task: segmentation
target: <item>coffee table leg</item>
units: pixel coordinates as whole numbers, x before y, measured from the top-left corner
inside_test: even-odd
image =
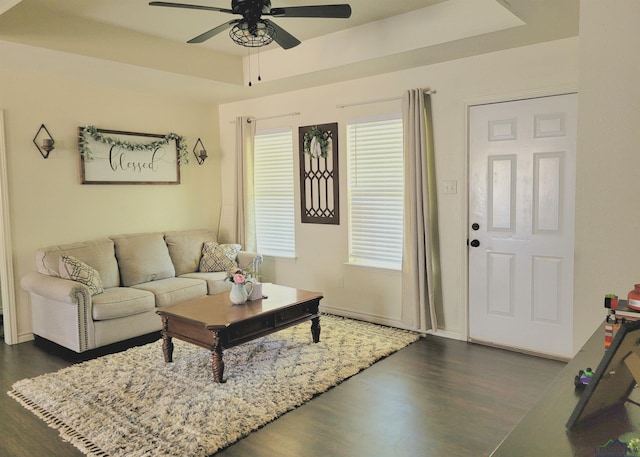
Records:
[[[172,362],[172,358],[174,345],[173,345],[171,336],[167,335],[168,327],[168,316],[162,316],[163,325],[162,336],[163,342],[162,346],[164,357],[165,363],[168,363]]]
[[[219,339],[216,334],[213,341],[211,356],[211,364],[213,375],[214,382],[220,383],[223,382],[223,378],[224,366],[222,348],[219,343]]]
[[[321,333],[320,318],[318,317],[312,319],[311,330],[312,335],[314,343],[318,343],[320,340],[320,331]]]

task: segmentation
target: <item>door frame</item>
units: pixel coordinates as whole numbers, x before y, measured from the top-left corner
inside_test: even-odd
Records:
[[[462,290],[463,302],[460,310],[463,322],[462,326],[463,332],[461,336],[464,341],[469,341],[469,267],[469,252],[467,244],[469,236],[469,196],[468,192],[469,186],[469,158],[470,152],[469,129],[470,108],[474,106],[526,100],[536,98],[574,94],[578,93],[578,87],[574,84],[562,85],[545,88],[527,90],[469,98],[462,100],[462,110],[464,120],[465,148],[464,171],[464,180],[462,204],[462,225],[461,242],[464,246],[461,264]]]
[[[14,279],[10,214],[7,157],[4,115],[4,110],[0,108],[0,225],[0,278],[4,328],[4,339],[6,344],[14,344],[18,343],[17,334],[17,314],[15,298],[15,284]]]

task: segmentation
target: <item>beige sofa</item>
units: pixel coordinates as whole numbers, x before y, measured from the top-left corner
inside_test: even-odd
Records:
[[[21,286],[30,293],[33,333],[77,352],[81,352],[160,330],[162,322],[155,309],[210,294],[223,292],[230,289],[230,283],[225,280],[229,265],[239,265],[250,268],[259,258],[258,254],[240,251],[240,245],[217,245],[215,231],[197,230],[116,235],[101,239],[38,249],[36,253],[36,270],[21,277]],[[203,250],[206,244],[207,249],[203,258]]]

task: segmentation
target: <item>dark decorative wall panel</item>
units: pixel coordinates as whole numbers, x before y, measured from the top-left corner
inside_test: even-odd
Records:
[[[300,180],[301,190],[301,217],[303,223],[339,224],[339,185],[338,162],[338,123],[299,127]]]

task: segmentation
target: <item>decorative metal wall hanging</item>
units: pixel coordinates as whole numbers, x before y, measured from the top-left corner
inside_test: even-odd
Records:
[[[208,157],[207,152],[200,138],[199,137],[193,149],[194,156],[196,157],[197,162],[199,165],[203,165],[203,164]]]
[[[33,139],[33,142],[38,150],[41,154],[44,159],[48,158],[49,154],[54,148],[55,141],[48,130],[44,124],[42,124]]]
[[[339,215],[338,131],[338,123],[330,123],[311,126],[299,127],[300,180],[301,190],[301,217],[303,223],[334,224],[340,224]]]

